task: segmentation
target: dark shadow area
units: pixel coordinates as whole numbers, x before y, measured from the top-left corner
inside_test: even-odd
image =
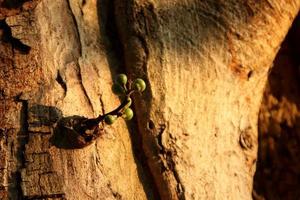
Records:
[[[253,196],[255,200],[299,200],[300,198],[300,107],[300,14],[294,22],[279,51],[274,62],[274,66],[270,73],[259,115],[259,144],[257,168],[254,180],[254,189]]]
[[[101,131],[98,125],[99,124],[93,124],[95,125],[90,128],[83,128],[86,124],[84,123],[91,119],[89,119],[81,116],[78,116],[74,115],[76,116],[65,117],[61,118],[57,123],[56,127],[54,129],[53,135],[50,139],[50,142],[54,145],[59,148],[68,149],[76,149],[83,148],[91,144],[96,139],[101,135]]]
[[[119,35],[117,29],[115,18],[114,1],[104,0],[97,0],[97,10],[98,18],[100,33],[100,38],[104,43],[109,66],[112,77],[116,77],[117,74],[122,73],[126,73],[125,63],[124,59],[123,46],[120,40]],[[134,117],[127,125],[132,143],[132,147],[134,154],[134,158],[137,165],[138,175],[140,179],[148,199],[154,199],[159,200],[158,190],[155,185],[154,180],[147,163],[147,158],[145,155],[142,145],[142,140],[141,136],[138,132],[137,122]]]
[[[25,167],[25,165],[26,159],[24,154],[25,150],[25,146],[28,142],[28,102],[20,99],[18,95],[15,99],[18,102],[22,103],[22,106],[20,118],[20,126],[21,128],[17,135],[18,146],[16,152],[16,156],[19,164],[20,163],[21,163],[17,170],[13,173],[12,174],[12,179],[9,181],[16,184],[10,184],[8,188],[10,198],[12,198],[23,199],[24,197],[23,191],[21,187],[22,178],[21,177],[21,173],[20,169]]]
[[[29,120],[30,125],[31,127],[40,126],[51,126],[58,121],[58,119],[62,118],[62,111],[55,107],[51,106],[46,106],[37,104],[30,107],[28,111],[30,119]]]
[[[21,53],[24,54],[28,54],[31,49],[31,47],[27,45],[22,43],[19,39],[13,37],[12,34],[11,29],[5,21],[6,20],[0,20],[0,39],[4,41],[4,42],[11,43],[12,47],[17,50]]]
[[[100,128],[99,128],[97,119],[89,119],[85,117],[81,116],[73,116],[63,117],[62,111],[55,107],[51,106],[38,105],[34,105],[27,110],[29,114],[28,119],[29,126],[32,128],[45,127],[53,128],[52,136],[50,139],[50,143],[58,148],[69,149],[75,149],[82,148],[89,145],[96,139],[100,136],[101,132]]]
[[[0,6],[2,7],[9,8],[9,9],[21,7],[26,0],[4,0],[1,4]]]

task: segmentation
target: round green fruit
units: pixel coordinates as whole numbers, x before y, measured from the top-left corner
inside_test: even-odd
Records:
[[[121,95],[125,94],[125,89],[119,84],[115,83],[114,85],[113,83],[112,89],[113,93],[120,96]]]
[[[116,81],[115,79],[116,83],[117,83],[121,85],[125,85],[127,82],[127,76],[124,74],[119,74],[118,76],[117,74]]]
[[[114,123],[116,121],[116,117],[112,115],[108,115],[106,116],[105,116],[104,120],[106,124],[110,125]]]
[[[134,114],[131,108],[126,108],[123,113],[122,117],[126,120],[131,120],[132,119]]]
[[[146,88],[146,84],[144,80],[140,78],[138,78],[134,81],[133,86],[134,90],[136,90],[140,92],[143,92]]]

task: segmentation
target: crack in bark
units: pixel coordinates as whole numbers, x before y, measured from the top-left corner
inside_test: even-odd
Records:
[[[158,135],[157,139],[159,147],[160,147],[160,153],[163,154],[166,152],[164,145],[163,147],[162,139],[162,135],[164,132],[166,128],[166,125],[164,124],[160,124],[159,130],[157,135]]]
[[[176,169],[175,168],[176,165],[172,159],[170,159],[171,163],[171,167],[172,165],[171,169],[173,170],[171,170],[177,183],[176,191],[177,191],[178,198],[181,200],[186,200],[185,195],[185,189],[183,185],[182,186],[181,181],[178,173]]]
[[[16,181],[16,191],[12,190],[9,192],[17,192],[18,195],[17,196],[22,199],[24,197],[22,188],[21,187],[22,179],[21,174],[21,170],[26,167],[25,166],[26,160],[24,156],[26,145],[28,142],[28,136],[29,138],[28,131],[29,127],[28,120],[28,101],[19,99],[17,99],[17,101],[22,103],[21,116],[21,131],[20,129],[21,134],[16,137],[19,139],[19,146],[17,149],[17,162],[19,163],[17,169],[16,173],[15,171]]]
[[[145,55],[143,60],[142,67],[143,70],[142,71],[144,74],[142,75],[145,76],[144,73],[145,75],[147,72],[147,66],[149,58],[149,51],[147,43],[145,39],[145,38],[138,34],[137,36],[136,34],[136,36],[139,41],[141,45]]]
[[[107,0],[103,1],[98,0],[97,4],[101,37],[104,39],[106,52],[111,70],[112,75],[114,75],[115,71],[123,68],[124,72],[125,61],[124,57],[126,52],[123,48],[123,44],[121,41],[121,36],[118,31],[117,23],[116,18],[117,18],[116,13],[118,9],[117,7],[118,2],[114,0],[112,1]],[[142,141],[141,136],[138,136],[138,133],[134,133],[134,130],[137,130],[137,121],[131,123],[131,126],[127,125],[130,133],[133,146],[134,157],[139,160],[140,165],[144,172],[138,172],[143,174],[143,175],[147,181],[140,180],[143,185],[144,185],[146,194],[152,200],[151,196],[155,199],[160,199],[158,193],[157,185],[155,185],[153,175],[147,163],[147,158],[144,151],[142,149]],[[137,40],[141,40],[140,44],[141,43],[144,47],[148,53],[147,44],[142,37]],[[146,70],[146,66],[148,58],[148,54],[146,60],[146,61],[142,63],[143,69]],[[103,109],[104,105],[100,96],[100,102]],[[152,186],[149,188],[148,183]],[[145,181],[147,186],[145,188]],[[104,112],[104,109],[101,110]]]
[[[91,108],[93,113],[95,113],[95,111],[91,100],[83,83],[82,78],[81,68],[79,63],[78,60],[81,56],[82,58],[82,51],[83,53],[81,41],[80,29],[74,13],[73,14],[73,9],[72,11],[70,0],[67,0],[67,5],[74,23],[77,37],[78,39],[79,51],[79,55],[77,59],[76,64],[79,70],[79,72],[78,76],[82,89],[87,100],[87,102]]]
[[[64,98],[66,96],[67,90],[67,86],[65,81],[62,77],[60,72],[58,69],[57,73],[56,80],[63,89],[64,91]]]
[[[111,185],[111,183],[108,183],[107,186],[115,199],[120,200],[122,199],[121,193],[120,195],[118,192],[114,191]]]
[[[102,115],[105,114],[104,101],[103,103],[102,96],[104,94],[101,94],[99,99],[101,107],[102,114],[101,112]]]
[[[6,151],[4,150],[7,145],[8,142],[7,135],[8,130],[5,128],[0,128],[0,147],[1,161],[4,163],[0,163],[1,166],[0,171],[0,181],[1,179],[0,186],[0,198],[7,198],[8,193],[8,189],[7,182],[5,179],[8,175],[7,176],[8,170],[8,157]]]
[[[65,200],[66,198],[65,199],[65,194],[51,194],[47,195],[43,195],[33,196],[25,197],[24,200],[39,200],[52,199],[56,199]]]
[[[166,128],[166,125],[164,124],[159,124],[158,134],[157,141],[160,148],[159,152],[160,152],[161,156],[162,154],[161,158],[166,160],[167,161],[162,163],[166,163],[167,166],[163,166],[166,168],[163,170],[170,170],[173,175],[177,183],[176,189],[178,197],[181,200],[185,200],[185,189],[181,182],[179,175],[176,169],[176,165],[172,158],[174,153],[174,151],[168,149],[163,145],[162,138],[164,132]]]
[[[81,69],[80,65],[78,63],[77,67],[78,65],[79,72],[78,76],[80,83],[82,89],[87,100],[87,102],[91,108],[94,114],[95,112],[95,111],[91,100],[83,83]]]
[[[134,75],[141,76],[147,80],[147,74],[148,62],[150,54],[148,47],[148,42],[155,41],[160,48],[162,54],[163,52],[163,43],[160,38],[159,33],[159,22],[152,3],[150,2],[146,2],[141,6],[137,5],[134,0],[123,4],[123,1],[118,1],[120,7],[116,9],[117,21],[119,30],[119,34],[123,44],[127,70]],[[150,131],[159,136],[156,138],[158,145],[157,147],[158,155],[147,155],[158,157],[161,162],[154,165],[154,173],[158,173],[159,169],[155,169],[161,167],[170,172],[166,176],[172,176],[175,183],[168,182],[163,178],[157,178],[156,187],[162,182],[166,183],[166,187],[170,187],[170,193],[162,191],[160,195],[164,196],[167,195],[172,196],[173,190],[178,199],[185,199],[185,190],[176,170],[172,152],[166,149],[165,148],[162,143],[162,135],[165,129],[165,126],[161,126],[158,134],[156,134],[150,129],[145,130]],[[151,87],[148,88],[150,92],[146,93],[147,97],[151,99],[152,98]],[[139,129],[144,135],[149,134],[143,129]],[[163,176],[158,174],[152,174],[153,177]],[[143,112],[147,112],[147,108],[144,108]],[[125,11],[119,13],[120,9]],[[149,166],[153,164],[148,162]],[[160,60],[161,64],[164,61]]]
[[[156,13],[155,14],[153,6],[150,2],[149,5],[146,6],[145,11],[140,12],[141,17],[140,17],[136,19],[140,19],[143,18],[144,24],[145,34],[139,33],[138,36],[137,36],[142,45],[142,47],[144,50],[145,55],[143,67],[144,72],[147,73],[147,66],[149,58],[149,52],[150,54],[148,47],[145,37],[150,33],[151,34],[156,34],[157,29],[158,25]],[[175,179],[176,183],[176,193],[177,197],[181,200],[185,200],[185,191],[184,187],[181,182],[179,175],[175,168],[175,164],[173,158],[173,151],[171,151],[165,148],[162,141],[162,136],[166,128],[166,124],[160,124],[160,126],[158,136],[158,143],[161,149],[159,151],[163,156],[166,160],[167,165],[167,169],[171,172]],[[151,26],[155,26],[149,28],[150,25],[147,22],[147,17],[150,17],[148,16],[152,17],[152,22],[155,23]],[[158,39],[159,46],[163,46],[162,41]],[[145,12],[149,12],[149,16],[145,14]],[[147,29],[153,29],[154,28],[155,29],[150,31]]]
[[[131,72],[144,76],[147,72],[147,67],[150,53],[148,47],[148,39],[153,39],[153,37],[159,46],[163,46],[163,44],[158,34],[159,28],[157,17],[153,6],[149,1],[142,7],[135,7],[135,5],[126,5],[130,13],[126,13],[126,15],[129,15],[129,22],[125,20],[120,19],[119,26],[121,34],[125,38],[123,42],[123,46],[130,46],[129,48],[125,49],[126,55],[130,57],[126,67],[130,67],[130,73]],[[161,167],[165,167],[165,170],[169,171],[171,176],[173,176],[175,181],[176,181],[175,186],[176,194],[178,199],[183,200],[185,199],[185,190],[178,173],[175,168],[175,164],[173,159],[173,151],[168,150],[163,146],[162,139],[162,135],[165,129],[166,128],[164,124],[161,124],[157,135],[158,135],[157,139],[159,151],[160,156],[158,156],[162,161]],[[124,23],[130,23],[125,27],[124,29]],[[117,17],[125,17],[121,15]],[[135,70],[131,70],[132,66]],[[135,59],[132,61],[131,57]]]
[[[79,29],[79,25],[78,24],[75,16],[71,7],[71,5],[70,0],[67,0],[67,5],[70,12],[71,17],[72,17],[75,27],[77,37],[79,41],[78,40],[79,50],[79,57],[83,56],[82,55],[82,50],[81,37]]]

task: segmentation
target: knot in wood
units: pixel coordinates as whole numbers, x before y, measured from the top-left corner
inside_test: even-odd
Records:
[[[253,147],[253,141],[251,128],[247,128],[246,130],[242,131],[240,135],[239,142],[240,146],[244,149],[252,149]]]

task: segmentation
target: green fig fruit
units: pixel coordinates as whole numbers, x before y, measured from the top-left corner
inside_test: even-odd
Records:
[[[131,108],[126,108],[123,113],[122,117],[126,120],[131,120],[132,119],[134,114]]]
[[[105,116],[104,120],[106,124],[110,125],[114,123],[116,121],[117,117],[112,115],[108,115],[106,116]]]
[[[118,74],[115,80],[115,82],[123,86],[124,85],[127,83],[127,76],[124,74]]]
[[[143,92],[146,88],[146,84],[144,80],[140,78],[138,78],[134,81],[133,86],[134,90],[141,92]]]

